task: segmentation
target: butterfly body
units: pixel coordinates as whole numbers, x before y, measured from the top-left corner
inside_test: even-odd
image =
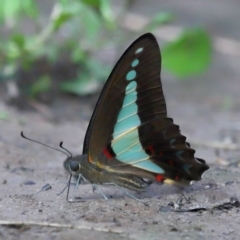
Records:
[[[75,171],[73,174],[74,178],[78,178],[79,174],[81,175],[90,182],[94,184],[108,184],[112,183],[116,184],[121,187],[127,188],[132,190],[140,192],[140,191],[144,191],[145,189],[149,184],[145,181],[144,181],[142,177],[137,177],[139,176],[135,175],[129,171],[129,167],[126,172],[123,169],[119,172],[113,171],[109,167],[105,166],[100,167],[95,164],[89,163],[86,155],[80,155],[82,156],[77,156],[72,158],[72,159],[69,158],[65,161],[64,166],[69,172],[71,161],[75,161],[79,163],[81,167],[80,166],[79,171]]]
[[[64,163],[65,169],[76,178],[81,175],[91,182],[96,184],[113,183],[125,188],[137,191],[143,191],[152,181],[182,184],[188,184],[194,180],[200,180],[202,173],[209,168],[205,161],[194,157],[195,150],[191,148],[189,143],[186,142],[186,137],[181,134],[179,126],[173,123],[173,120],[167,116],[167,111],[160,78],[161,60],[160,50],[155,38],[152,34],[148,33],[139,38],[127,49],[114,68],[107,81],[99,98],[88,127],[85,138],[82,155],[67,159]]]

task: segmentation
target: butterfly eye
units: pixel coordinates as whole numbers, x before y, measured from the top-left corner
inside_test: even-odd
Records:
[[[69,167],[71,171],[75,172],[79,171],[81,167],[79,163],[78,162],[74,160],[70,160]]]

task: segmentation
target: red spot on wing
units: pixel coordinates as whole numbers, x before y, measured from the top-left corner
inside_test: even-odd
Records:
[[[172,166],[174,166],[173,161],[174,160],[169,160],[169,164]]]
[[[146,149],[147,154],[152,155],[154,153],[154,149],[153,146],[148,146]]]
[[[150,146],[148,147],[149,151],[153,153],[154,151],[153,146]]]
[[[165,177],[159,174],[157,174],[155,178],[156,178],[156,181],[161,182],[163,182],[165,179]]]
[[[108,148],[104,148],[103,150],[103,154],[108,158],[106,159],[110,159],[109,160],[113,158],[112,154],[109,152]]]
[[[178,179],[179,181],[179,176],[177,174],[175,177],[176,182]]]

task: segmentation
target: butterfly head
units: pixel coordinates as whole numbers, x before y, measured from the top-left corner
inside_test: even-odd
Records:
[[[77,155],[79,156],[72,157],[68,157],[64,162],[64,166],[65,170],[71,174],[71,175],[76,177],[78,176],[80,176],[78,175],[82,173],[82,167],[86,161],[86,156],[84,155]]]

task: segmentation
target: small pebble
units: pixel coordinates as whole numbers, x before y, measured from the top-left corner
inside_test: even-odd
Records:
[[[227,185],[231,185],[235,182],[233,181],[228,181],[224,184],[227,186]]]
[[[35,185],[36,183],[32,181],[26,181],[22,184],[27,185]]]

